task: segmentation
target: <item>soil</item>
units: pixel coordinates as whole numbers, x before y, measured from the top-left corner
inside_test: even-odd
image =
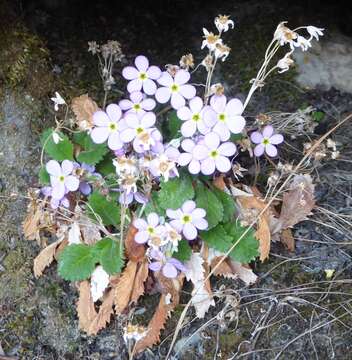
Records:
[[[350,9],[347,5],[330,2],[321,8],[318,1],[286,5],[277,1],[244,1],[231,4],[226,1],[206,4],[199,0],[192,2],[175,1],[131,2],[122,6],[119,2],[101,1],[89,6],[83,1],[42,1],[1,2],[0,18],[0,190],[0,354],[20,359],[128,359],[127,350],[122,337],[121,321],[117,318],[97,336],[91,337],[79,331],[75,307],[77,292],[75,286],[60,279],[53,265],[40,279],[35,279],[32,270],[32,261],[40,249],[35,243],[24,240],[21,227],[27,204],[25,197],[28,187],[37,185],[40,151],[38,136],[43,128],[53,123],[54,115],[49,97],[57,90],[66,98],[88,93],[98,101],[104,98],[95,58],[87,52],[87,42],[93,40],[99,42],[111,39],[120,41],[126,58],[114,73],[117,83],[109,95],[109,101],[115,101],[121,97],[119,90],[124,86],[120,69],[138,54],[146,54],[156,64],[177,63],[181,55],[191,52],[200,60],[201,27],[213,27],[212,20],[218,13],[231,14],[236,22],[236,30],[225,34],[232,51],[228,59],[215,74],[215,80],[224,83],[229,96],[245,97],[249,80],[254,76],[266,44],[279,21],[288,20],[296,26],[307,23],[352,35],[351,23],[343,20]],[[204,319],[198,320],[189,312],[185,326],[181,332],[173,354],[174,359],[351,359],[352,337],[351,235],[352,199],[351,124],[347,124],[333,135],[342,156],[337,160],[327,160],[316,166],[312,175],[316,184],[316,196],[318,207],[311,218],[295,227],[296,250],[290,253],[280,243],[274,243],[269,261],[251,264],[259,279],[255,285],[246,288],[241,282],[213,278],[213,288],[223,292],[223,284],[229,289],[227,300],[222,296]],[[247,114],[252,115],[271,110],[292,111],[310,105],[325,113],[325,117],[315,131],[318,137],[352,110],[352,95],[334,90],[302,89],[294,81],[294,71],[281,76],[275,75],[255,98]],[[136,359],[164,359],[175,327],[183,307],[178,306],[162,335],[162,343]],[[152,297],[140,303],[138,319],[143,322],[156,300]],[[234,304],[230,319],[221,311],[231,298]],[[301,142],[292,140],[290,144],[301,148]],[[331,278],[327,277],[326,270],[335,270]],[[327,213],[323,208],[336,213],[339,217]],[[189,300],[185,291],[182,304]],[[283,148],[283,154],[288,153],[290,148]]]

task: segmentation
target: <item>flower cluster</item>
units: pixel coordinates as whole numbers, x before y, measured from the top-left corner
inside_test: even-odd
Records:
[[[198,230],[206,230],[209,223],[205,220],[206,212],[203,208],[197,208],[194,201],[189,200],[184,203],[180,209],[175,210],[167,209],[166,213],[170,222],[166,222],[157,213],[151,213],[147,216],[146,220],[141,218],[135,220],[134,225],[138,230],[135,236],[135,241],[140,244],[148,244],[148,255],[151,260],[149,267],[152,271],[162,271],[163,275],[172,279],[177,276],[178,271],[184,271],[185,267],[180,261],[172,257],[172,254],[178,250],[178,246],[183,237],[189,241],[197,239]]]

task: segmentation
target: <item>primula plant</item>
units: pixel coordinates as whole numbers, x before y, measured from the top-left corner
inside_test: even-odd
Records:
[[[187,280],[193,283],[191,302],[198,317],[202,317],[215,302],[209,280],[210,275],[241,279],[248,285],[256,281],[256,276],[248,265],[258,257],[263,262],[269,255],[271,240],[293,238],[289,228],[309,215],[314,205],[313,186],[309,175],[299,174],[287,183],[283,197],[276,198],[273,206],[270,196],[264,198],[256,186],[249,186],[257,176],[246,176],[246,182],[240,183],[249,162],[269,161],[276,164],[284,137],[268,122],[261,123],[246,115],[246,108],[255,91],[264,86],[270,73],[287,71],[293,63],[291,55],[298,48],[309,50],[312,41],[322,35],[322,29],[310,26],[290,30],[284,22],[279,24],[265,53],[264,60],[244,101],[228,96],[222,84],[213,84],[214,69],[228,58],[231,49],[224,43],[223,35],[235,26],[228,16],[219,16],[215,19],[216,33],[203,29],[204,35],[201,48],[207,53],[196,67],[192,54],[182,56],[179,65],[156,66],[152,60],[141,54],[122,70],[122,80],[117,82],[113,76],[113,65],[124,58],[119,44],[114,41],[101,46],[91,41],[88,48],[99,60],[104,88],[104,99],[100,105],[84,94],[71,100],[71,105],[57,92],[53,98],[56,126],[43,132],[41,137],[42,151],[39,179],[42,188],[30,190],[31,200],[24,226],[25,236],[45,247],[34,261],[34,276],[41,276],[45,268],[57,259],[59,276],[75,283],[80,291],[77,306],[80,328],[90,334],[95,334],[109,323],[113,314],[130,313],[146,290],[160,293],[160,301],[148,326],[126,322],[124,338],[129,344],[134,343],[134,352],[138,353],[158,342],[169,313],[178,305],[183,283]],[[105,104],[116,82],[127,89],[116,103]],[[203,83],[193,83],[192,76],[197,71],[198,79],[205,74]],[[281,182],[289,171],[280,162]],[[282,58],[272,63],[282,49],[287,51]],[[273,193],[278,184],[270,186]]]

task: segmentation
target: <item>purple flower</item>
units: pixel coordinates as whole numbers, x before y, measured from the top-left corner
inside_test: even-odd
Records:
[[[141,204],[146,204],[148,201],[147,197],[140,192],[137,191],[135,192],[132,191],[128,193],[125,191],[121,193],[119,197],[119,203],[124,205],[127,206],[133,202],[133,200],[134,200]]]
[[[52,197],[52,187],[48,186],[41,188],[41,191],[44,196],[49,196],[51,197],[50,204],[53,209],[57,209],[60,206],[62,206],[66,208],[69,208],[70,204],[68,199],[65,195],[64,197],[60,199],[56,199]],[[67,190],[66,193],[68,192]]]
[[[222,95],[221,96],[215,95],[210,98],[210,108],[209,106],[205,109],[204,116],[205,121],[208,126],[213,126],[213,131],[217,133],[220,137],[221,141],[225,141],[229,139],[231,134],[232,133],[236,134],[241,133],[245,125],[245,119],[241,115],[243,111],[243,106],[242,102],[238,99],[232,99],[227,103],[226,96]]]
[[[236,151],[236,146],[231,142],[227,142],[220,144],[220,138],[214,131],[204,136],[206,137],[194,148],[194,153],[197,158],[201,160],[201,172],[205,175],[209,175],[214,173],[215,169],[221,172],[225,173],[231,169],[231,163],[227,157],[234,155]]]
[[[283,135],[279,134],[274,134],[274,128],[270,125],[266,125],[263,130],[262,133],[257,131],[252,133],[250,137],[252,142],[257,145],[255,146],[254,151],[255,156],[259,157],[263,155],[264,151],[271,157],[275,157],[277,154],[277,149],[275,145],[281,144],[284,140]]]
[[[164,229],[162,225],[160,225],[160,221],[159,216],[155,213],[150,213],[147,217],[147,221],[144,221],[146,220],[140,218],[135,220],[133,224],[138,230],[138,231],[135,236],[135,241],[140,244],[146,243],[149,239],[150,240],[155,236],[160,236]]]
[[[155,94],[156,99],[158,102],[163,104],[169,101],[171,96],[171,104],[173,108],[177,110],[185,105],[185,99],[192,99],[196,94],[196,90],[194,86],[186,84],[190,79],[190,75],[188,71],[182,69],[178,70],[174,78],[167,71],[163,72],[161,76],[158,80],[158,83],[163,86],[158,89]]]
[[[138,113],[143,113],[146,111],[150,111],[154,109],[156,105],[156,104],[155,100],[149,98],[145,98],[141,92],[139,91],[135,91],[130,94],[130,100],[126,99],[120,101],[119,104],[120,108],[124,111]]]
[[[61,165],[55,160],[50,160],[46,165],[46,169],[50,176],[50,180],[52,188],[52,192],[51,196],[57,200],[61,200],[68,191],[76,191],[79,186],[79,180],[76,176],[71,175],[74,168],[73,164],[74,163],[68,160],[64,160]]]
[[[98,178],[102,178],[101,174],[95,172],[95,166],[84,163],[80,164],[78,163],[74,163],[74,169],[76,174],[77,174],[77,170],[80,175],[81,175],[79,187],[79,191],[84,195],[88,195],[92,192],[92,188],[88,181],[84,179],[86,175],[91,176],[97,177]]]
[[[192,174],[197,174],[201,171],[200,161],[203,157],[199,158],[197,153],[195,152],[196,144],[193,140],[189,139],[184,139],[181,144],[181,148],[186,152],[181,153],[178,158],[177,161],[180,166],[184,166],[188,165],[188,171]]]
[[[163,275],[168,278],[173,278],[177,277],[178,271],[186,271],[186,269],[184,265],[180,261],[176,259],[171,257],[167,257],[159,250],[155,249],[151,249],[150,254],[151,258],[157,260],[152,262],[149,265],[149,269],[156,272],[161,270]]]
[[[186,137],[192,137],[197,130],[202,134],[206,134],[210,130],[208,126],[204,123],[203,118],[203,100],[199,97],[195,97],[189,101],[189,107],[184,106],[177,110],[177,115],[181,120],[185,121],[181,127],[181,131],[182,135]]]
[[[156,118],[155,114],[152,112],[148,112],[138,116],[137,114],[131,113],[126,114],[125,119],[127,128],[121,132],[121,138],[123,142],[127,143],[133,141],[133,146],[135,151],[139,153],[150,149],[155,143],[161,139],[161,134],[157,129],[152,127],[155,124]]]
[[[120,137],[120,130],[124,128],[124,124],[121,120],[122,112],[119,106],[115,104],[111,104],[106,107],[106,112],[99,110],[93,114],[93,121],[96,126],[91,132],[91,137],[94,142],[98,144],[104,143],[108,139],[108,147],[112,150],[118,150],[123,147],[123,143]]]
[[[170,221],[170,225],[175,228],[178,232],[182,232],[186,239],[190,240],[194,240],[197,236],[197,229],[201,230],[205,230],[208,226],[208,222],[204,218],[206,215],[206,211],[201,208],[196,208],[196,204],[193,200],[189,200],[184,203],[180,209],[175,210],[167,209],[166,213],[169,218],[174,219]]]
[[[161,70],[156,66],[149,66],[149,60],[144,56],[140,55],[135,58],[135,67],[130,66],[123,68],[122,74],[125,79],[130,80],[127,86],[127,90],[131,93],[137,91],[141,91],[142,87],[145,93],[149,95],[154,95],[156,91],[157,86],[153,80],[157,80],[161,74]]]
[[[149,169],[152,175],[156,177],[163,176],[164,180],[168,181],[170,177],[174,177],[179,175],[176,166],[176,162],[179,156],[179,150],[171,146],[167,147],[164,151],[164,147],[162,144],[162,149],[159,149],[156,157],[150,162]]]

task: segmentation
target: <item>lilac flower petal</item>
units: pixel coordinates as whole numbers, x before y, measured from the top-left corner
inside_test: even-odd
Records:
[[[150,66],[147,72],[148,77],[154,80],[157,80],[161,75],[161,71],[159,67],[155,66]]]
[[[62,174],[66,176],[72,173],[74,167],[72,161],[68,160],[63,160],[62,164],[61,165],[62,170]]]
[[[61,182],[55,182],[57,183],[53,184],[52,191],[52,195],[51,193],[52,198],[59,200],[60,200],[64,197],[65,193],[65,184]]]
[[[261,143],[263,139],[263,135],[260,132],[256,131],[252,133],[251,133],[250,137],[252,142],[255,144],[259,144]]]
[[[258,144],[254,149],[254,155],[258,157],[262,156],[264,152],[265,147],[264,146],[263,144]]]
[[[121,117],[122,116],[122,112],[119,106],[115,104],[111,104],[107,106],[106,111],[106,112],[111,120],[115,122],[119,122],[118,121]]]
[[[230,142],[226,142],[226,143],[221,144],[218,149],[219,153],[224,156],[231,156],[235,154],[236,152],[236,146],[235,144]]]
[[[219,171],[224,173],[229,171],[231,168],[231,164],[228,158],[224,156],[219,156],[215,159],[215,163],[216,167]]]
[[[88,195],[90,194],[92,189],[91,188],[91,187],[88,182],[84,181],[80,182],[79,188],[80,192],[84,195]]]
[[[110,120],[108,116],[104,111],[98,110],[93,115],[93,123],[97,126],[108,126]]]
[[[57,209],[58,208],[60,204],[60,200],[59,199],[51,198],[50,203],[50,204],[53,209]]]
[[[140,55],[135,58],[135,65],[139,71],[144,72],[146,72],[149,66],[149,62],[147,58],[145,56],[141,55]]]
[[[131,92],[140,91],[142,88],[143,82],[138,78],[136,78],[128,83],[127,88],[128,92],[133,93]]]
[[[147,217],[147,221],[150,226],[155,227],[159,224],[159,216],[155,213],[150,213]]]
[[[184,106],[177,110],[177,117],[182,120],[185,121],[191,119],[192,115],[192,113],[188,107],[186,106]]]
[[[173,265],[179,270],[183,272],[187,271],[186,267],[182,264],[182,262],[177,259],[173,258],[169,258],[168,260],[168,264],[169,263]]]
[[[41,193],[45,196],[51,196],[52,191],[52,187],[48,186],[46,186],[41,189]]]
[[[109,135],[109,131],[107,127],[97,127],[92,130],[90,135],[94,143],[100,144],[105,142],[107,139]]]
[[[177,161],[180,166],[184,166],[188,165],[191,161],[192,159],[192,155],[189,153],[181,153],[177,160]]]
[[[195,97],[196,93],[196,89],[194,86],[187,84],[185,85],[181,85],[179,89],[179,92],[183,97],[187,99],[191,99]]]
[[[67,208],[71,207],[70,206],[69,200],[65,197],[63,198],[62,199],[60,203],[63,207]]]
[[[145,79],[147,80],[143,81],[143,91],[148,95],[154,95],[157,89],[157,87],[154,81],[150,79]]]
[[[181,232],[183,228],[183,226],[182,221],[174,219],[176,220],[172,220],[169,222],[171,226],[179,232]]]
[[[153,110],[155,108],[156,104],[155,100],[151,99],[146,99],[141,102],[141,106],[144,110],[149,111]]]
[[[144,230],[146,229],[148,225],[146,221],[143,219],[137,218],[139,219],[134,220],[133,225],[139,230]]]
[[[135,68],[131,66],[128,66],[123,69],[122,74],[123,77],[128,80],[132,80],[138,77],[139,73],[136,68]]]
[[[167,216],[172,219],[180,219],[178,218],[182,217],[182,211],[179,209],[175,210],[171,209],[167,209],[166,212]]]
[[[146,204],[148,203],[148,199],[145,195],[140,192],[136,191],[138,192],[134,193],[134,197],[137,202],[141,204]]]
[[[199,173],[200,171],[200,165],[199,161],[195,160],[193,160],[189,163],[188,168],[189,172],[194,175]]]
[[[206,216],[206,211],[204,209],[200,208],[195,208],[192,212],[192,219],[196,220],[202,218]]]
[[[203,118],[204,121],[207,126],[210,127],[214,126],[217,122],[217,115],[213,108],[209,107],[211,106],[205,106],[202,112]]]
[[[138,117],[135,113],[129,113],[125,115],[125,121],[128,127],[131,128],[135,129],[136,128],[140,125],[140,121]]]
[[[210,104],[213,109],[218,113],[223,113],[225,110],[227,100],[225,95],[217,96],[219,95],[213,95],[210,100]]]
[[[174,82],[172,77],[169,73],[165,71],[164,73],[163,71],[160,77],[157,81],[159,84],[166,87],[170,87],[173,83]]]
[[[199,97],[197,96],[190,100],[189,105],[190,108],[193,113],[200,113],[201,109],[202,111],[203,104],[203,100]]]
[[[204,139],[205,145],[210,149],[217,149],[219,146],[220,142],[220,138],[216,133],[212,132],[208,134],[204,137]]]
[[[266,125],[268,126],[265,126],[262,133],[264,138],[270,138],[272,135],[274,131],[273,127],[270,125]]]
[[[188,201],[185,201],[181,208],[184,213],[188,213],[188,214],[192,213],[192,211],[196,208],[196,204],[195,202],[191,200],[186,200]]]
[[[182,141],[181,145],[182,149],[188,152],[192,152],[193,148],[194,150],[195,145],[194,141],[193,141],[190,139],[186,139]]]
[[[230,131],[235,134],[241,133],[246,123],[245,119],[241,116],[233,116],[228,120],[227,125]]]
[[[180,153],[178,149],[172,146],[168,146],[170,147],[166,148],[164,152],[170,160],[176,161],[180,155]]]
[[[197,124],[197,128],[200,133],[204,135],[205,135],[210,132],[211,132],[211,128],[206,125],[204,121],[199,121]]]
[[[151,262],[149,265],[149,269],[155,272],[160,271],[160,270],[162,266],[161,262],[155,261],[157,262]]]
[[[200,218],[198,219],[194,219],[192,222],[195,227],[200,230],[204,230],[207,229],[208,225],[208,223],[204,218]]]
[[[119,102],[119,104],[120,108],[125,111],[131,109],[133,106],[133,102],[127,99],[124,99]],[[137,91],[136,93],[138,93]]]
[[[185,122],[184,122],[181,127],[181,134],[185,137],[190,137],[195,133],[197,129],[197,125],[194,121],[190,120],[189,120]]]
[[[141,230],[143,231],[138,231],[136,235],[135,236],[135,242],[139,243],[140,244],[146,243],[148,241],[149,237],[149,235],[147,231]]]
[[[187,240],[194,240],[197,236],[197,231],[196,227],[192,224],[190,223],[186,223],[183,228],[183,231],[182,231],[184,235]]]
[[[152,112],[148,112],[144,114],[140,121],[141,125],[145,128],[149,128],[155,124],[156,118],[155,114]]]
[[[118,132],[115,132],[111,133],[108,139],[108,147],[112,150],[118,150],[122,148],[123,147],[123,143],[121,140],[120,135]]]
[[[243,106],[242,102],[238,99],[232,99],[227,103],[226,108],[226,112],[229,116],[236,115],[241,115],[244,109]]]
[[[178,93],[172,93],[171,96],[171,106],[175,109],[177,110],[185,105],[185,100],[183,96],[182,96]]]
[[[71,191],[76,191],[78,189],[79,185],[79,179],[77,177],[70,175],[66,177],[64,183],[67,189]]]
[[[171,91],[169,88],[165,87],[160,87],[162,88],[158,88],[155,94],[155,97],[158,102],[162,104],[163,104],[169,101],[171,95]]]
[[[134,91],[136,92],[132,92],[130,95],[131,102],[134,104],[140,103],[143,99],[143,93],[139,91]]]
[[[214,173],[215,171],[215,161],[209,157],[201,162],[201,172],[205,175],[210,175]]]
[[[270,137],[270,143],[276,145],[281,143],[285,140],[284,139],[283,135],[279,134],[275,134]]]
[[[220,138],[221,141],[227,141],[230,137],[231,134],[227,126],[222,122],[217,122],[213,128],[212,131],[218,134]]]
[[[173,278],[177,277],[177,271],[176,267],[172,264],[171,263],[167,263],[163,266],[162,271],[163,275],[168,278]]]
[[[158,259],[156,260],[160,261],[164,259],[164,255],[160,250],[155,248],[151,248],[150,252],[150,256],[154,259]]]
[[[179,85],[182,85],[188,82],[190,78],[190,73],[188,71],[181,69],[177,71],[175,77],[175,83]]]
[[[49,174],[50,175],[58,177],[62,174],[62,169],[59,163],[55,160],[50,160],[46,165],[46,169]]]
[[[207,146],[203,145],[196,145],[194,148],[192,153],[194,158],[197,160],[203,160],[208,157],[209,153],[209,150]]]
[[[125,191],[123,194],[122,192],[120,196],[119,197],[119,203],[124,205],[127,206],[133,201],[134,197],[133,193],[126,194]]]
[[[266,146],[265,144],[265,151],[270,157],[274,157],[277,156],[278,150],[277,152],[277,148],[273,145],[271,144],[267,144]]]

